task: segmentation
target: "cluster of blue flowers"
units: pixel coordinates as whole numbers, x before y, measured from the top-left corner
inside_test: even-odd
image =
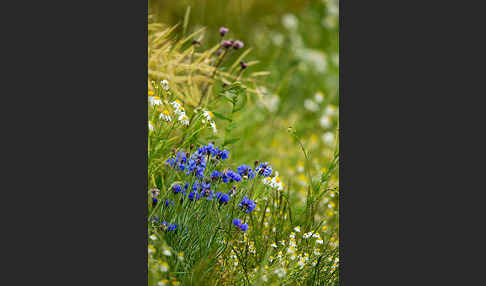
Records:
[[[250,199],[245,195],[245,196],[241,202],[240,201],[239,207],[244,211],[247,213],[249,213],[255,209],[256,205],[254,201]]]
[[[248,230],[248,224],[244,223],[244,225],[241,220],[236,218],[234,219],[233,220],[233,224],[241,230],[245,232]]]
[[[177,224],[171,224],[173,223],[168,224],[170,223],[163,221],[161,223],[162,230],[163,229],[167,231],[173,231],[177,228]]]
[[[155,225],[158,225],[160,223],[160,227],[165,230],[168,231],[175,231],[178,225],[176,224],[169,223],[165,221],[162,221],[161,223],[160,220],[160,218],[154,217],[153,216],[152,221]]]

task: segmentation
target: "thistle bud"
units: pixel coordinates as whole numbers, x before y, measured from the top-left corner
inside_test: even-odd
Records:
[[[216,51],[216,55],[219,56],[222,54],[222,49],[221,48]]]
[[[192,42],[193,45],[201,45],[201,42],[198,40],[194,39]]]
[[[194,144],[191,144],[190,146],[190,150],[191,152],[194,147]]]
[[[220,27],[219,32],[222,38],[223,37],[224,37],[227,32],[229,32],[229,29],[224,27]]]
[[[233,46],[233,42],[228,40],[224,41],[221,43],[221,45],[223,48],[228,48]]]
[[[236,50],[242,48],[244,45],[244,43],[238,40],[236,40],[233,44],[233,48]]]
[[[241,61],[240,63],[241,67],[241,69],[243,69],[247,68],[247,64],[245,62]]]
[[[254,163],[254,166],[257,167],[259,162],[257,159]]]

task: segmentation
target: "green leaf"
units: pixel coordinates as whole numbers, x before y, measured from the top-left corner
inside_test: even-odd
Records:
[[[233,138],[231,139],[225,140],[223,144],[221,145],[224,146],[229,145],[234,143],[240,140],[240,138]]]
[[[223,120],[228,120],[226,121],[232,122],[232,119],[225,116],[224,115],[213,111],[212,113],[218,118],[222,119]]]

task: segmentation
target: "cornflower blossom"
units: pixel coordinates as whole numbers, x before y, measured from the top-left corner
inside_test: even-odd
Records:
[[[240,166],[237,169],[238,174],[244,178],[246,178],[253,179],[255,175],[254,171],[248,166],[244,164]]]
[[[232,223],[241,230],[245,232],[248,230],[248,224],[244,223],[244,225],[240,219],[233,219]]]
[[[182,192],[182,187],[179,185],[177,184],[173,186],[172,189],[175,195],[176,194]]]
[[[260,163],[260,164],[256,169],[257,174],[264,177],[269,177],[272,173],[272,168],[269,164],[268,166],[268,162],[264,162],[266,163]]]
[[[222,204],[227,204],[231,199],[229,195],[225,193],[218,192],[215,194],[217,198],[219,203]]]
[[[256,205],[253,200],[251,200],[245,195],[242,201],[240,202],[239,207],[244,211],[247,213],[249,213],[255,209]]]
[[[168,110],[163,110],[160,114],[159,118],[164,120],[168,122],[172,121],[171,120],[171,118]]]
[[[186,157],[186,153],[182,152],[178,152],[175,158],[170,158],[165,162],[171,167],[177,167],[180,171],[184,171],[188,162],[188,158]]]

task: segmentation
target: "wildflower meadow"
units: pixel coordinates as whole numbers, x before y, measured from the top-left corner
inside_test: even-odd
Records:
[[[148,285],[339,285],[339,169],[338,12],[337,1],[280,1],[278,10],[275,1],[248,1],[241,5],[234,5],[221,1],[149,1],[148,46],[148,184],[147,195]]]

